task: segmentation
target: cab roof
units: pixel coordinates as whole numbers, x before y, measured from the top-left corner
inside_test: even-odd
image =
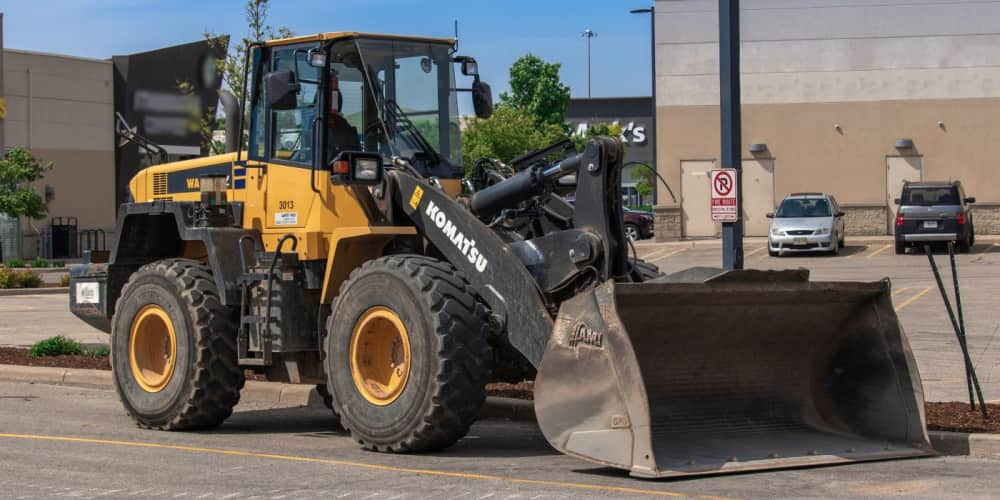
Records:
[[[361,32],[330,32],[313,34],[280,39],[271,40],[264,42],[264,46],[277,46],[301,43],[315,41],[324,41],[341,39],[360,38],[369,38],[434,43],[438,43],[454,45],[457,39],[453,38],[427,37],[406,35],[384,34]]]

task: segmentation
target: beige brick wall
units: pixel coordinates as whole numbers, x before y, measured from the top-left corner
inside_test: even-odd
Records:
[[[985,204],[975,204],[972,210],[974,227],[976,234],[991,235],[1000,234],[1000,203],[995,203]]]
[[[654,236],[656,242],[673,241],[681,239],[681,212],[680,207],[661,207],[654,207]]]
[[[851,204],[840,206],[845,213],[845,227],[846,235],[853,236],[863,236],[884,235],[889,234],[888,231],[887,211],[885,206],[869,204]]]

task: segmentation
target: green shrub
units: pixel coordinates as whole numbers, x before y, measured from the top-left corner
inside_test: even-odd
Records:
[[[21,259],[13,258],[15,259],[10,259],[4,262],[4,265],[8,268],[21,268],[25,267],[25,262]]]
[[[56,336],[38,342],[31,347],[30,351],[30,355],[34,357],[69,355],[78,355],[84,353],[80,343],[62,336]]]
[[[14,288],[14,278],[15,272],[10,269],[6,268],[2,268],[0,271],[0,289]]]
[[[61,268],[65,267],[65,262],[61,260],[55,260],[51,262],[51,267],[57,268]]]
[[[38,275],[28,270],[18,271],[14,273],[14,284],[13,288],[37,288],[41,286],[42,280]]]
[[[49,267],[48,261],[41,257],[37,257],[30,262],[31,267],[36,268],[45,268]]]
[[[68,287],[70,283],[70,276],[67,274],[61,276],[60,281],[60,285],[63,287]]]
[[[86,354],[95,357],[108,357],[110,354],[110,347],[106,345],[102,345],[87,351]]]

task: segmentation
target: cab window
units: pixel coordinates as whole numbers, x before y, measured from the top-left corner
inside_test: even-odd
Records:
[[[287,110],[272,110],[270,114],[270,159],[275,160],[310,165],[313,161],[314,134],[318,93],[321,75],[320,69],[309,65],[307,59],[308,47],[302,46],[276,48],[271,55],[271,71],[291,70],[296,73],[300,87],[295,108]]]

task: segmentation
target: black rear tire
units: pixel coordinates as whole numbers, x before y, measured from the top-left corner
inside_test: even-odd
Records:
[[[906,253],[906,248],[905,244],[900,242],[896,242],[895,245],[895,253],[898,255],[902,255]]]
[[[958,252],[963,253],[970,253],[972,248],[971,236],[967,236],[958,242]]]
[[[635,224],[629,223],[625,223],[624,227],[626,238],[630,241],[637,241],[643,238],[639,227]]]
[[[366,449],[390,452],[415,452],[437,450],[450,446],[464,436],[476,418],[484,399],[489,370],[488,324],[486,310],[456,269],[447,263],[420,255],[393,255],[369,261],[354,271],[341,287],[328,320],[325,343],[326,371],[334,409],[340,414],[341,424]],[[388,310],[401,323],[409,357],[405,365],[406,380],[392,398],[374,399],[371,392],[362,393],[364,383],[356,380],[354,371],[365,369],[361,366],[353,367],[352,344],[355,335],[364,335],[363,320],[373,309]],[[392,342],[393,370],[398,370],[399,342]]]
[[[204,429],[217,426],[229,417],[238,401],[245,379],[242,371],[237,364],[236,347],[236,329],[233,312],[222,305],[210,269],[198,262],[181,259],[167,259],[145,265],[133,274],[123,288],[113,317],[111,339],[111,361],[115,387],[128,414],[142,427],[166,430]],[[147,381],[133,367],[131,337],[138,334],[132,324],[150,307],[161,309],[173,328],[175,352],[171,372],[162,387],[151,391]]]

